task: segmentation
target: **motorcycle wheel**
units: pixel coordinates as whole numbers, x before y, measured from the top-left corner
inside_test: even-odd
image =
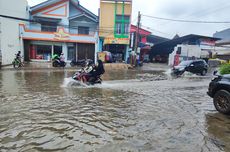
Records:
[[[12,62],[13,68],[15,68],[15,61]]]
[[[57,67],[58,65],[56,61],[55,60],[52,64],[53,67]]]
[[[73,67],[76,65],[72,62],[70,62],[70,66]]]
[[[20,63],[16,62],[18,61],[13,61],[12,65],[13,63],[13,68],[18,69],[20,67]]]

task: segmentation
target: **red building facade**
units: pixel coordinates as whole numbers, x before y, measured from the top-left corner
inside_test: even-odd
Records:
[[[141,28],[139,28],[139,32],[138,36],[139,34],[138,41],[138,47],[140,47],[140,52],[138,52],[140,56],[140,60],[143,61],[146,59],[147,61],[149,57],[149,53],[151,49],[151,48],[147,43],[147,36],[151,35],[151,32]],[[136,36],[136,32],[138,32],[138,30],[137,26],[131,25],[130,34],[130,47],[133,51],[135,48]]]

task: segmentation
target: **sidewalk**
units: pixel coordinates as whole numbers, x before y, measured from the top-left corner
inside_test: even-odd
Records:
[[[123,63],[104,63],[104,66],[105,70],[118,70],[139,69],[147,71],[165,71],[170,68],[167,64],[151,63],[143,63],[145,64],[141,67],[135,68],[131,68],[131,65]],[[63,68],[61,67],[53,67],[51,62],[27,62],[29,63],[25,63],[25,66],[21,68],[24,70],[63,70]],[[69,63],[67,63],[65,68],[64,69],[66,70],[75,71],[82,68],[81,66],[77,66],[71,67]],[[0,70],[15,70],[12,65],[7,65],[9,66],[3,66]]]
[[[53,68],[52,63],[48,62],[27,62],[29,63],[25,63],[24,67],[21,68],[24,70],[46,70],[50,69],[55,70],[63,70],[63,69],[62,67],[54,67]],[[105,70],[121,70],[121,69],[125,70],[129,68],[130,66],[129,64],[121,63],[105,63],[104,66]],[[83,68],[81,66],[77,66],[71,67],[69,63],[67,63],[65,68],[63,68],[69,70],[74,70]],[[11,65],[6,65],[8,66],[3,66],[0,70],[14,70],[13,66]]]

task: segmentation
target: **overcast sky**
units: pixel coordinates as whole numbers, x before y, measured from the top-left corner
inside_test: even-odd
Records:
[[[230,21],[230,0],[211,0],[213,1],[207,0],[133,0],[133,4],[132,23],[136,25],[138,10],[144,15],[166,18],[175,19],[187,20],[210,21]],[[141,23],[142,27],[152,32],[152,34],[161,36],[171,38],[176,34],[183,36],[189,34],[197,34],[201,35],[212,36],[216,31],[220,31],[227,28],[230,28],[230,24],[204,24],[186,23],[167,21],[159,20],[146,17],[142,15]],[[80,4],[91,11],[97,15],[99,6],[99,0],[80,0]],[[29,5],[33,6],[46,0],[28,0]]]

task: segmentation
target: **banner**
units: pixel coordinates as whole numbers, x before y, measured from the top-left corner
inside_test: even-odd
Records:
[[[104,44],[123,44],[128,45],[130,40],[129,38],[105,38],[104,40]]]

